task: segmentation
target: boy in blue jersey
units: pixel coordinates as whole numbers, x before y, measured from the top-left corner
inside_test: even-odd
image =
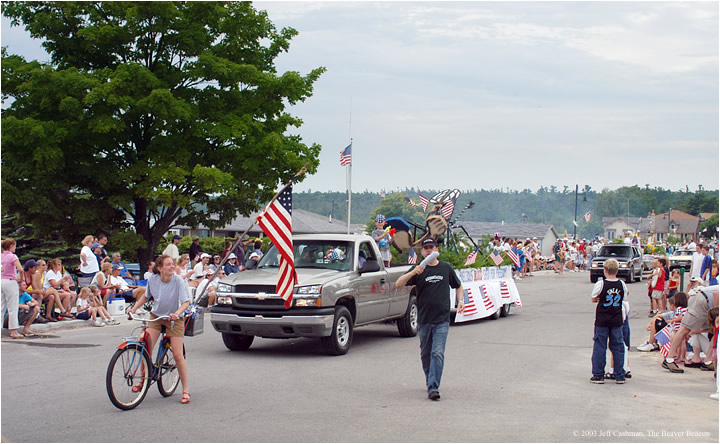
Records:
[[[592,375],[590,382],[600,384],[604,383],[604,372],[606,361],[606,353],[609,338],[609,348],[613,355],[615,380],[617,384],[625,384],[625,372],[623,367],[625,350],[623,344],[623,331],[622,303],[628,293],[625,283],[617,279],[619,264],[616,259],[608,259],[603,263],[605,279],[598,281],[593,289],[591,299],[593,303],[597,303],[594,333],[594,343],[592,357]]]

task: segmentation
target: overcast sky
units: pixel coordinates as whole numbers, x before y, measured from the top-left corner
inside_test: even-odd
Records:
[[[353,139],[352,191],[391,191],[407,187],[477,189],[504,188],[537,190],[540,186],[589,185],[596,190],[638,184],[669,188],[718,189],[719,161],[718,134],[718,2],[709,2],[255,2],[255,8],[266,10],[277,27],[293,27],[299,31],[288,52],[277,59],[278,70],[306,73],[321,65],[328,70],[315,85],[314,96],[290,110],[306,122],[298,131],[306,142],[322,144],[319,172],[296,187],[296,191],[344,191],[346,168],[339,165],[340,151]],[[39,46],[2,18],[2,45],[27,57],[45,59]]]

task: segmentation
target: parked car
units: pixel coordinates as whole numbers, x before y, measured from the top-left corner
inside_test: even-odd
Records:
[[[244,351],[250,347],[255,336],[274,338],[319,337],[327,354],[340,355],[347,353],[351,346],[355,327],[383,321],[397,322],[399,335],[408,337],[417,335],[417,307],[414,287],[395,288],[395,281],[411,268],[407,266],[384,268],[377,245],[371,237],[364,235],[298,235],[293,237],[294,256],[298,282],[295,287],[292,306],[286,309],[282,298],[276,294],[279,268],[279,252],[274,246],[262,257],[256,269],[236,273],[221,280],[217,288],[217,303],[210,308],[212,327],[219,332],[226,347],[234,351]]]
[[[676,250],[673,254],[668,257],[669,263],[668,265],[670,270],[678,269],[683,268],[686,272],[690,272],[692,257],[694,251],[685,249],[683,250]]]
[[[620,265],[618,273],[618,277],[623,278],[627,283],[638,282],[642,279],[643,263],[643,253],[639,247],[623,244],[613,244],[602,246],[592,261],[590,271],[590,280],[593,284],[600,278],[604,277],[603,266],[604,261],[608,259],[616,259]]]

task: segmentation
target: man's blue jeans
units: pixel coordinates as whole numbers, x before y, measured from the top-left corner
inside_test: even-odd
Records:
[[[595,326],[594,335],[594,344],[592,356],[592,375],[599,376],[605,374],[606,354],[609,338],[609,348],[612,353],[614,362],[614,373],[617,380],[624,380],[625,372],[623,368],[625,348],[623,342],[623,327],[601,327]]]
[[[418,330],[420,338],[421,360],[426,379],[427,388],[428,394],[432,392],[438,392],[444,365],[444,352],[449,329],[449,321],[433,324],[418,324]]]

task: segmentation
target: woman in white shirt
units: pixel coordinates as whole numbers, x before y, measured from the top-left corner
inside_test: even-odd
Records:
[[[72,316],[70,312],[76,300],[76,295],[74,292],[67,290],[62,287],[63,280],[72,282],[72,278],[68,275],[64,277],[62,270],[62,264],[60,259],[56,258],[49,261],[48,266],[48,270],[46,271],[43,285],[44,289],[52,288],[56,291],[59,297],[61,304],[59,308],[65,311],[60,314],[63,319],[70,318]],[[49,315],[53,316],[54,312]]]
[[[81,261],[80,266],[80,271],[83,277],[94,277],[95,273],[100,272],[100,267],[96,257],[90,247],[93,243],[94,237],[88,234],[81,243],[83,246],[80,253],[80,257]]]

